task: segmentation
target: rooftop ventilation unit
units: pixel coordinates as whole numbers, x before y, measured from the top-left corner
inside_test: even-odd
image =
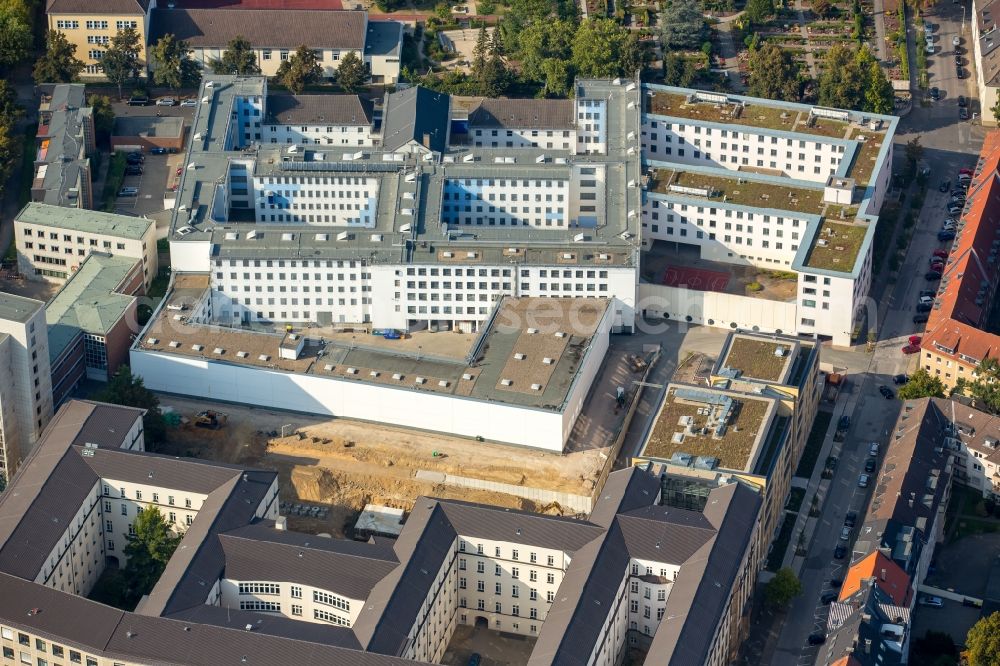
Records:
[[[237,353],[237,357],[243,359],[248,358],[249,354],[248,352],[244,351],[238,351]]]
[[[537,383],[533,383],[532,385],[531,383],[531,389],[535,391],[540,391],[542,388],[542,384]]]
[[[179,341],[170,341],[168,345],[172,348],[179,348],[181,344]]]
[[[332,371],[333,370],[335,366],[332,364],[325,364],[324,366],[324,370],[328,372]]]
[[[159,340],[155,337],[151,337],[147,339],[147,343],[153,345],[154,345],[158,344]]]
[[[217,348],[214,348],[213,353],[217,355],[223,355],[225,351],[224,348],[219,347],[215,347]]]
[[[463,373],[462,378],[462,379],[467,381],[472,379],[474,377],[469,373]]]
[[[337,234],[337,241],[345,241],[349,239],[350,237],[350,233],[346,231]]]
[[[563,338],[566,337],[566,333],[562,331],[558,331],[555,333],[555,337],[559,338]]]
[[[444,258],[451,258],[453,257],[453,253],[449,251],[445,251],[441,253]]]
[[[373,370],[369,373],[371,377],[376,378],[378,377],[380,373],[377,371]]]
[[[270,360],[270,356],[266,354],[261,354],[258,356],[258,360],[263,362],[267,362]]]
[[[403,375],[400,373],[394,373],[392,376],[393,379],[399,381],[403,379]]]
[[[466,258],[472,259],[476,259],[477,253],[473,251],[470,251],[466,253]]]
[[[538,333],[538,329],[529,327],[526,332],[530,335]]]
[[[554,359],[550,357],[544,357],[543,360],[543,364],[550,365],[555,363]]]
[[[285,241],[294,241],[295,239],[295,233],[286,232],[282,234],[281,240]]]
[[[406,233],[410,231],[411,231],[412,226],[409,222],[400,226],[399,231],[402,233]]]
[[[419,385],[422,385],[426,383],[426,379],[422,377],[416,377],[415,379],[415,383]]]
[[[518,352],[514,354],[514,358],[518,360],[524,360],[527,356],[523,353]]]
[[[505,379],[501,379],[501,385],[507,387],[512,386],[513,382],[511,379],[509,379],[503,378]]]
[[[441,380],[438,382],[438,386],[444,388],[448,387],[449,383],[447,380]]]
[[[352,367],[348,367],[346,370],[347,375],[348,374],[353,375],[357,374],[358,370],[356,368]]]
[[[562,259],[567,260],[572,260],[575,256],[571,253],[563,253],[562,255]]]
[[[329,234],[321,233],[323,234],[315,234],[315,237],[314,237],[316,241],[328,241],[329,239]]]

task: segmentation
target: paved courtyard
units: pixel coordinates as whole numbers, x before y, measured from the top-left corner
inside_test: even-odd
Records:
[[[520,666],[527,662],[536,640],[529,637],[499,632],[480,626],[458,625],[441,663],[450,666],[466,666],[472,654],[480,654],[482,666]],[[525,623],[531,622],[525,617]]]

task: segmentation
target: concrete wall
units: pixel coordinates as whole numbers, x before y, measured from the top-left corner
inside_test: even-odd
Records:
[[[796,316],[797,308],[795,302],[781,302],[717,292],[707,292],[643,283],[639,285],[639,302],[648,316],[668,315],[673,320],[732,329],[739,328],[793,334],[797,332]]]
[[[561,452],[564,444],[562,415],[559,411],[521,407],[414,390],[401,389],[327,377],[295,374],[162,353],[133,349],[131,353],[132,374],[143,377],[147,387],[156,391],[200,396],[212,400],[267,406],[271,408],[357,419],[497,441]]]

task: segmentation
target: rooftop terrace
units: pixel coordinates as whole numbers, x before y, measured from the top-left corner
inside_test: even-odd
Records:
[[[675,453],[718,458],[718,467],[733,470],[749,471],[759,449],[759,444],[774,411],[774,403],[766,399],[697,387],[671,385],[654,426],[641,452],[641,456],[669,460]],[[718,435],[720,424],[724,426]]]
[[[738,335],[733,337],[726,354],[721,364],[722,367],[740,371],[741,376],[771,382],[780,382],[787,375],[793,356],[789,353],[791,346],[787,341],[778,341]],[[782,356],[775,355],[778,349],[784,350]]]
[[[650,189],[665,194],[679,194],[692,195],[690,191],[680,192],[672,192],[670,186],[707,190],[709,199],[738,205],[794,211],[815,215],[820,215],[824,211],[823,192],[821,188],[811,189],[790,185],[746,179],[735,174],[731,177],[705,174],[686,170],[660,169],[655,172],[655,182],[651,184]]]
[[[824,218],[813,240],[813,244],[803,265],[810,268],[850,272],[854,267],[870,225],[857,223],[837,222]]]

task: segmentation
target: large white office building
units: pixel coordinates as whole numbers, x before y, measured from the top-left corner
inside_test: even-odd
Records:
[[[646,314],[714,326],[821,336],[847,346],[866,313],[872,273],[872,246],[877,216],[888,188],[896,117],[886,116],[644,84],[643,89],[642,141],[645,191],[642,232],[643,283],[639,290]]]

